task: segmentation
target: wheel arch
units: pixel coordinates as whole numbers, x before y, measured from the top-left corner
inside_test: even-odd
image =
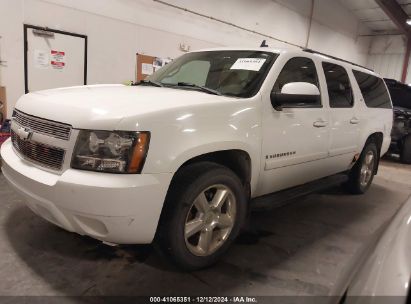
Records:
[[[230,169],[238,176],[245,186],[248,186],[251,192],[255,189],[260,168],[259,163],[259,156],[260,150],[243,142],[232,141],[228,142],[224,142],[210,143],[209,144],[198,146],[192,149],[187,150],[182,154],[175,158],[171,166],[171,172],[173,172],[175,177],[177,172],[186,166],[197,162],[206,161],[217,163]]]
[[[247,200],[249,200],[251,193],[252,166],[250,154],[244,150],[238,149],[229,149],[227,150],[221,150],[209,152],[192,157],[182,163],[175,172],[168,188],[164,205],[161,212],[160,221],[164,218],[164,215],[170,207],[167,198],[172,192],[177,179],[181,178],[180,172],[184,169],[191,165],[202,163],[209,163],[223,166],[233,171],[239,178],[243,185]]]
[[[375,167],[375,172],[373,173],[378,174],[380,155],[381,157],[381,150],[384,138],[384,136],[383,132],[378,131],[369,135],[365,142],[363,146],[363,150],[365,148],[367,144],[371,142],[375,143],[377,147],[378,157],[378,161],[376,166]]]
[[[250,186],[252,175],[252,167],[251,158],[249,153],[243,150],[239,149],[231,149],[229,150],[225,150],[215,151],[199,155],[187,160],[181,165],[177,171],[186,166],[199,162],[213,162],[219,164],[228,168],[234,172],[240,179],[244,186],[249,188]]]

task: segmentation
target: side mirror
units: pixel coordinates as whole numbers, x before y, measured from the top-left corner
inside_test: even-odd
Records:
[[[314,104],[318,103],[320,99],[320,93],[318,87],[310,83],[302,82],[292,82],[284,85],[281,90],[281,93],[271,92],[270,96],[272,105],[276,110],[281,111],[283,106],[301,107],[305,107]]]

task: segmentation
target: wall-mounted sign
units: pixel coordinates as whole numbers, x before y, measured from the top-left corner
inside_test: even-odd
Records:
[[[51,62],[50,62],[53,69],[56,69],[61,70],[65,68],[65,53],[66,52],[62,51],[51,50]]]
[[[172,61],[172,60],[168,58],[164,58],[156,57],[153,63],[154,71],[156,71],[162,67],[163,67],[167,64]]]
[[[154,70],[153,64],[146,63],[142,63],[142,74],[147,75],[152,75]]]
[[[47,51],[36,49],[35,49],[33,53],[33,58],[34,66],[37,68],[44,69],[49,67],[50,61],[49,55]]]

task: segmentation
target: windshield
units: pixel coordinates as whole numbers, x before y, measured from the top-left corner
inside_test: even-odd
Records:
[[[147,80],[167,87],[171,87],[181,89],[197,89],[207,93],[213,92],[223,95],[247,98],[255,95],[259,90],[268,72],[278,55],[273,53],[260,51],[206,51],[204,52],[195,52],[183,55],[148,77]]]

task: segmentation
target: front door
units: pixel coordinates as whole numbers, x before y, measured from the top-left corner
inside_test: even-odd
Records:
[[[321,165],[328,156],[329,127],[328,122],[328,112],[324,109],[321,98],[318,104],[300,104],[296,107],[283,107],[282,111],[275,110],[272,106],[270,100],[270,92],[263,93],[263,141],[262,145],[261,182],[258,188],[257,195],[262,195],[305,183],[327,175],[326,166]],[[316,65],[312,59],[304,57],[282,58],[284,65],[274,85],[272,90],[279,93],[285,84],[296,82],[304,82],[316,85],[320,89]]]

